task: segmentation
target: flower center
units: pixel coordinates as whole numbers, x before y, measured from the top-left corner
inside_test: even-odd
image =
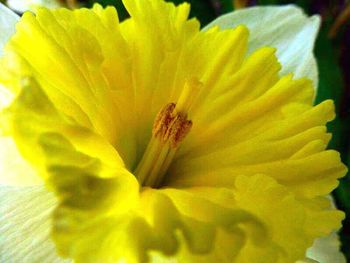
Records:
[[[134,173],[141,185],[153,187],[159,187],[163,180],[164,176],[170,165],[181,143],[190,131],[192,126],[192,121],[188,119],[188,112],[197,96],[202,85],[202,83],[195,79],[187,81],[177,103],[169,103],[163,107],[157,115],[154,122],[152,132],[152,136],[145,151],[141,160],[135,170]]]

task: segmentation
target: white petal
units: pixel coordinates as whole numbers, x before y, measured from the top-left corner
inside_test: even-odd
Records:
[[[338,235],[335,231],[328,236],[321,238],[315,240],[313,246],[307,250],[306,256],[305,260],[299,261],[296,263],[313,263],[317,262],[322,263],[346,263],[345,257],[340,250],[340,243]],[[326,197],[329,199],[331,207],[336,210],[336,206],[333,197],[330,195]]]
[[[12,35],[14,34],[15,30],[15,25],[18,20],[19,20],[19,16],[9,9],[2,4],[0,2],[0,52],[0,56],[2,56],[3,52],[3,48],[4,46]]]
[[[19,20],[19,16],[2,4],[0,2],[0,57],[2,56],[4,47],[6,43],[7,43],[9,39],[15,32],[15,26],[18,20]],[[13,94],[6,89],[5,87],[0,84],[0,110],[11,102],[12,98],[13,98]]]
[[[346,263],[346,259],[340,250],[340,243],[338,235],[335,232],[327,237],[316,239],[312,247],[308,249],[306,255],[306,259],[298,261],[297,263]]]
[[[61,6],[61,5],[60,1],[56,0],[12,0],[8,0],[7,2],[8,6],[14,10],[15,10],[22,13],[28,10],[32,10],[36,8],[35,7],[39,6],[43,6],[49,8],[57,8]]]
[[[54,263],[69,262],[58,257],[55,251],[54,245],[50,238],[50,215],[56,203],[55,197],[42,186],[28,187],[10,187],[0,186],[0,262],[13,263],[22,263],[47,262]]]
[[[31,166],[21,157],[14,142],[13,142],[12,138],[0,136],[0,185],[25,186],[30,186],[40,184],[42,184],[42,180],[37,174]]]
[[[281,74],[283,75],[291,72],[295,72],[295,77],[307,77],[313,81],[316,88],[318,83],[318,74],[317,65],[313,53],[314,44],[320,25],[320,20],[319,16],[315,15],[311,17],[307,17],[300,8],[293,5],[285,6],[264,6],[242,9],[222,16],[210,23],[204,30],[216,25],[223,29],[236,27],[237,25],[244,24],[250,29],[251,34],[249,42],[249,52],[263,46],[269,46],[277,48],[277,55],[283,66]]]
[[[333,233],[327,237],[321,238],[315,240],[314,244],[307,252],[307,257],[321,263],[346,263],[346,261],[345,257],[340,251],[340,242],[337,233]]]

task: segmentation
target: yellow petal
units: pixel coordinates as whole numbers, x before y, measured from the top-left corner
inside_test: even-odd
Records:
[[[310,81],[303,79],[295,80],[289,75],[282,78],[276,82],[276,74],[279,67],[275,58],[270,60],[272,76],[255,74],[258,67],[264,73],[263,63],[249,63],[250,57],[246,61],[247,68],[241,67],[247,72],[238,83],[243,86],[228,90],[223,94],[218,94],[216,101],[203,103],[203,109],[200,113],[198,124],[194,121],[193,129],[186,140],[171,166],[165,184],[171,186],[232,186],[237,175],[252,175],[262,173],[277,179],[279,183],[287,186],[296,193],[304,197],[313,197],[327,194],[335,188],[338,183],[337,179],[345,175],[346,167],[341,163],[338,152],[325,149],[330,139],[325,127],[326,123],[334,118],[334,107],[332,101],[325,101],[318,105],[312,107],[313,91]],[[267,48],[256,51],[252,56],[274,56]],[[254,87],[246,94],[241,93],[250,87]],[[239,70],[234,76],[240,76]],[[250,76],[257,76],[256,80]]]
[[[36,165],[42,176],[46,179],[46,165],[52,163],[75,164],[78,166],[85,166],[93,165],[95,171],[99,171],[99,176],[104,177],[109,177],[113,175],[113,170],[124,166],[123,162],[118,153],[105,139],[85,128],[78,125],[73,121],[60,113],[49,100],[38,85],[33,79],[27,79],[23,81],[23,88],[19,95],[11,106],[4,113],[4,117],[8,122],[8,132],[10,132],[18,145],[21,152],[29,161]],[[78,152],[76,159],[70,159],[70,156],[61,155],[65,151]],[[50,151],[52,147],[59,147],[51,152]],[[72,142],[76,150],[69,144]],[[104,164],[100,170],[100,163]],[[32,155],[35,150],[38,154]]]
[[[44,91],[60,112],[66,114],[81,126],[91,129],[108,140],[109,143],[118,145],[119,150],[125,160],[132,160],[135,156],[135,152],[125,149],[125,139],[131,146],[134,142],[129,114],[123,114],[123,110],[128,107],[127,102],[131,76],[128,72],[127,59],[127,49],[121,35],[118,32],[118,21],[116,12],[114,8],[103,9],[97,5],[92,12],[84,9],[72,12],[64,9],[53,10],[39,9],[35,17],[32,13],[25,13],[18,25],[16,33],[7,46],[8,51],[2,62],[5,66],[5,71],[0,78],[5,85],[18,91],[22,84],[18,80],[27,77],[35,78]],[[112,77],[111,69],[120,73],[116,82],[114,73]],[[124,96],[120,96],[120,91],[126,91]],[[17,79],[17,81],[10,82],[8,78]],[[43,53],[38,58],[37,53]]]
[[[253,257],[251,244],[247,244],[246,248],[242,250],[241,258],[237,262],[294,262],[304,257],[306,248],[311,246],[315,237],[324,236],[330,233],[330,229],[336,228],[340,228],[340,223],[344,216],[342,212],[333,210],[330,205],[328,200],[317,199],[313,200],[306,200],[294,195],[288,188],[278,184],[274,179],[264,175],[258,175],[254,176],[238,176],[235,185],[235,196],[238,205],[260,218],[268,227],[272,242],[271,251],[267,250],[259,250],[260,256]],[[274,255],[277,258],[265,261],[264,256]]]

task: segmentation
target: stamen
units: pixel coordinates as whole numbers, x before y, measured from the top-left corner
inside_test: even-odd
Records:
[[[157,116],[154,124],[152,133],[155,138],[159,138],[160,141],[164,143],[169,142],[172,148],[177,148],[178,144],[182,141],[192,127],[192,122],[189,120],[187,120],[187,115],[177,111],[176,103],[170,103],[165,106]]]
[[[197,96],[202,85],[197,79],[192,79],[187,81],[177,103],[169,103],[158,113],[155,119],[152,132],[152,137],[143,156],[134,173],[142,185],[146,186],[157,187],[161,184],[162,180],[172,161],[179,146],[191,129],[192,125],[192,121],[187,119],[187,117],[189,110]]]

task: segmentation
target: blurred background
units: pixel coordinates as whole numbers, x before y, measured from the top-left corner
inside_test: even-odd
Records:
[[[283,0],[187,0],[192,6],[191,16],[197,17],[203,26],[222,14],[238,9],[256,5],[276,5],[295,4],[303,8],[308,15],[319,14],[322,18],[322,26],[316,43],[315,52],[318,64],[320,76],[317,99],[316,103],[328,99],[334,100],[336,105],[337,117],[333,122],[329,124],[329,131],[333,133],[333,137],[329,147],[335,149],[341,153],[343,162],[350,167],[350,0],[299,0],[295,1]],[[18,0],[0,0],[1,2],[5,3],[20,14],[25,10],[33,8],[33,5],[45,5],[49,7],[54,7],[63,6],[71,8],[77,8],[82,6],[89,7],[96,2],[104,6],[108,5],[112,5],[117,8],[121,20],[129,17],[120,0]],[[338,208],[346,212],[347,218],[343,223],[343,228],[340,233],[340,237],[342,242],[342,249],[350,263],[350,173],[340,181],[340,186],[333,192]],[[171,0],[177,4],[183,2],[183,0]]]

